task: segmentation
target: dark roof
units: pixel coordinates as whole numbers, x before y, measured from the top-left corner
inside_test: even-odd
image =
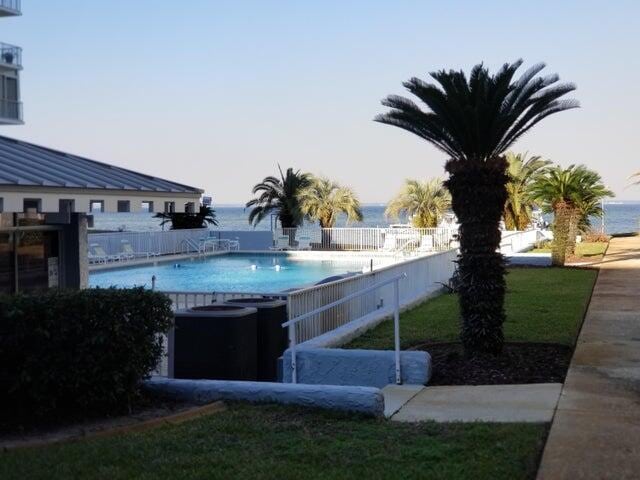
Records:
[[[0,135],[0,185],[55,187],[93,189],[121,190],[155,192],[199,194],[204,193],[200,189],[147,175],[118,167],[6,137]]]

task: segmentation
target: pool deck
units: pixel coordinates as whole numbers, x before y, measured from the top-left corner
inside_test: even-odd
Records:
[[[640,237],[613,238],[603,259],[598,265],[600,271],[553,421],[538,474],[538,480],[611,479],[640,479]]]

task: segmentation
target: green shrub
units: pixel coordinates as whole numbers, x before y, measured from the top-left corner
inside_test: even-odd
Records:
[[[142,289],[116,289],[112,288],[75,291],[53,291],[30,295],[0,296],[0,393],[5,412],[14,412],[17,416],[40,417],[45,415],[84,416],[125,411],[139,394],[141,382],[158,363],[162,355],[162,340],[159,334],[168,332],[173,320],[170,300],[162,294]]]

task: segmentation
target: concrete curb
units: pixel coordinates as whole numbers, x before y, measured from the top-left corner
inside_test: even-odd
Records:
[[[323,349],[300,348],[296,352],[297,378],[298,384],[319,385],[335,385],[383,388],[390,384],[395,384],[395,351],[391,350]],[[429,380],[431,375],[431,358],[427,352],[419,351],[401,351],[400,356],[401,376],[403,384],[425,385]],[[286,350],[283,356],[283,382],[288,383],[292,381],[291,350]]]
[[[145,386],[153,392],[176,399],[191,401],[199,404],[208,403],[219,400],[240,401],[245,401],[257,403],[274,403],[305,406],[332,410],[356,412],[374,416],[382,416],[384,412],[384,396],[379,388],[354,386],[316,385],[214,380],[199,380],[171,379],[160,377],[154,377],[145,382]]]

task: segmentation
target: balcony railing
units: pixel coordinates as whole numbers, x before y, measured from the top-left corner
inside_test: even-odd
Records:
[[[22,102],[4,99],[0,99],[0,124],[7,120],[18,123],[22,122],[23,118],[22,111]]]
[[[0,41],[0,66],[10,67],[17,68],[22,68],[22,48],[8,44],[2,43]]]
[[[0,0],[0,10],[9,11],[14,14],[20,14],[21,12],[21,0]]]

